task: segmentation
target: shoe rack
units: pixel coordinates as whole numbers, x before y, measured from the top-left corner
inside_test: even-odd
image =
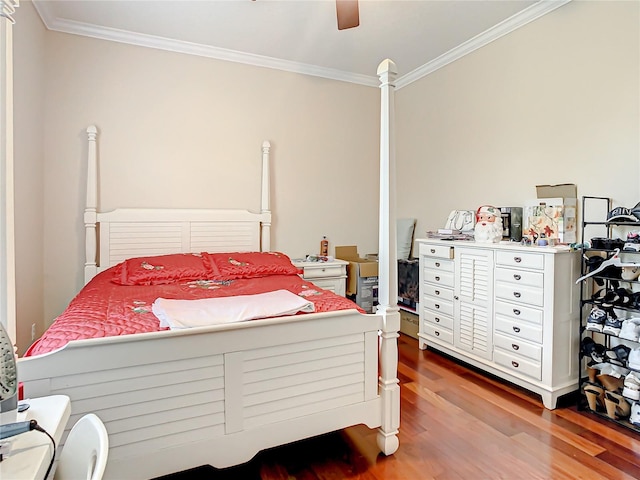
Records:
[[[582,204],[582,261],[580,283],[580,316],[581,320],[580,353],[580,391],[578,408],[606,418],[640,434],[640,234],[640,220],[618,219],[607,221],[608,214],[612,209],[611,199],[603,197],[582,197]]]

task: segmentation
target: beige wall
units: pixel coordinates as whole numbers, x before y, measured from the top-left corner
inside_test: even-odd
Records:
[[[326,234],[332,244],[357,244],[366,251],[376,251],[377,240],[378,124],[378,89],[215,60],[53,32],[47,32],[44,185],[44,225],[45,317],[54,318],[82,285],[84,235],[82,217],[85,195],[86,127],[94,122],[99,128],[99,174],[103,181],[98,198],[103,211],[122,206],[154,207],[237,207],[258,210],[260,206],[261,145],[264,138],[272,141],[272,209],[274,213],[272,247],[295,257],[318,252],[320,238]]]
[[[45,330],[44,314],[43,271],[44,233],[43,200],[43,110],[45,90],[44,58],[46,30],[31,2],[20,2],[20,7],[16,10],[14,31],[14,149],[15,211],[16,287],[17,342],[20,354],[31,342],[31,325],[36,324],[36,337]]]
[[[474,209],[485,203],[501,206],[519,206],[536,197],[535,184],[577,183],[579,196],[588,195],[611,197],[615,205],[634,206],[640,199],[640,2],[596,2],[574,1],[400,90],[397,95],[398,214],[418,217],[417,234],[424,237],[426,231],[442,227],[451,209]]]

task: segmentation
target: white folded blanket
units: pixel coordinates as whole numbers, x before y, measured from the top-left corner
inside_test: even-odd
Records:
[[[159,298],[155,300],[152,306],[152,311],[160,321],[160,326],[176,329],[244,321],[253,319],[292,315],[298,312],[315,312],[314,303],[286,290],[277,290],[277,291],[251,295],[190,300],[179,300]]]

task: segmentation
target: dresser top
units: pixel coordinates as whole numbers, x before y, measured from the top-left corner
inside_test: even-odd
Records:
[[[428,244],[445,246],[500,250],[541,253],[548,254],[569,253],[573,251],[566,245],[561,245],[553,247],[547,246],[526,246],[517,242],[503,241],[496,243],[481,243],[473,241],[457,240],[446,240],[426,238],[415,239],[416,244]]]

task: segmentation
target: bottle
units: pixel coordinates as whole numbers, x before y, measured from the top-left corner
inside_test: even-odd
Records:
[[[328,256],[328,241],[326,236],[323,236],[323,237],[320,243],[320,256],[324,256],[324,257]]]

